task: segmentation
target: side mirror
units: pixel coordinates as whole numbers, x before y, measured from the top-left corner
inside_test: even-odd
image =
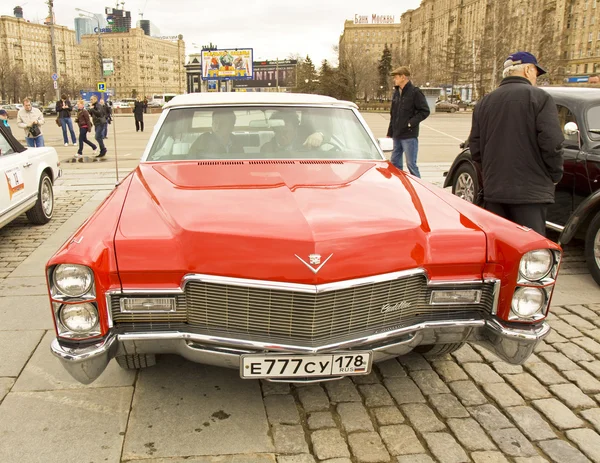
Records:
[[[568,135],[573,135],[579,133],[578,125],[574,122],[569,122],[565,124],[564,129],[564,133]]]
[[[393,151],[393,139],[391,138],[378,138],[377,141],[382,151],[386,152],[390,152]]]

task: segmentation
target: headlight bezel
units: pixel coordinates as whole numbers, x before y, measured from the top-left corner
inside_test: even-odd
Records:
[[[522,286],[516,288],[512,298],[510,307],[511,315],[508,319],[526,321],[534,321],[545,317],[548,304],[548,300],[549,296],[545,289],[545,288],[533,286]],[[525,314],[521,313],[515,308],[517,297],[520,293],[524,293],[528,291],[535,291],[540,295],[541,301],[538,308],[530,314]]]
[[[525,284],[532,284],[543,282],[550,275],[552,275],[554,270],[558,263],[555,253],[550,248],[543,248],[539,249],[535,249],[527,252],[520,258],[518,269],[519,279],[518,283]],[[538,275],[527,275],[525,271],[523,271],[523,265],[527,257],[541,252],[547,253],[549,260],[548,268]]]
[[[100,337],[102,336],[100,314],[97,303],[84,300],[76,300],[69,303],[57,302],[52,303],[53,306],[58,336],[63,339],[68,339],[76,341]],[[77,330],[65,323],[64,314],[65,310],[74,306],[88,306],[93,310],[95,318],[95,323],[85,330]]]
[[[83,264],[65,263],[56,265],[52,268],[49,276],[49,280],[51,284],[51,291],[52,297],[63,300],[67,300],[76,298],[94,300],[96,296],[95,285],[95,276],[93,270],[89,267]],[[57,276],[62,267],[75,267],[84,271],[89,278],[89,282],[79,291],[70,291],[65,289],[58,280]]]

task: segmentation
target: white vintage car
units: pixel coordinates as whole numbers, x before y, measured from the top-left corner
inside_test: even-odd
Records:
[[[0,123],[0,175],[5,179],[0,181],[5,186],[0,186],[0,227],[4,226],[25,211],[30,222],[34,224],[45,224],[52,218],[54,203],[53,183],[61,174],[60,164],[56,150],[50,147],[36,148],[24,148]]]

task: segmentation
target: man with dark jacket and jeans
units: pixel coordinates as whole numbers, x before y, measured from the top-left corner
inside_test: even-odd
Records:
[[[104,157],[107,151],[103,140],[104,138],[104,133],[105,125],[107,124],[106,115],[104,108],[98,101],[97,97],[93,94],[90,99],[90,107],[89,112],[92,117],[93,123],[95,127],[95,138],[98,142],[99,147],[100,151],[97,157]]]
[[[504,65],[503,79],[498,88],[483,98],[476,106],[474,110],[469,144],[473,161],[481,165],[483,174],[484,208],[516,223],[534,230],[545,237],[546,206],[554,202],[555,186],[562,178],[563,168],[562,132],[555,103],[548,93],[536,87],[537,77],[547,72],[538,65],[536,57],[528,52],[516,52],[509,56]]]
[[[411,174],[420,178],[420,174],[417,164],[418,144],[419,124],[430,115],[430,110],[425,97],[419,88],[414,86],[410,80],[410,70],[406,67],[399,67],[391,73],[394,80],[395,91],[393,96],[390,114],[390,121],[387,136],[393,138],[393,149],[390,162],[399,169],[403,171],[403,153],[406,154],[408,169]]]

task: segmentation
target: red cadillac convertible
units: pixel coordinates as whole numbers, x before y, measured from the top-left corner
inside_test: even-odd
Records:
[[[158,354],[177,354],[196,362],[238,369],[242,378],[282,381],[319,381],[369,373],[373,363],[416,351],[431,356],[453,352],[467,342],[479,343],[509,363],[523,363],[548,331],[547,316],[561,257],[560,247],[528,229],[498,217],[394,167],[385,158],[381,148],[353,103],[315,95],[260,93],[220,93],[177,96],[166,105],[139,165],[47,263],[47,279],[57,337],[51,348],[72,376],[84,384],[96,380],[113,357],[125,369],[152,366]]]

